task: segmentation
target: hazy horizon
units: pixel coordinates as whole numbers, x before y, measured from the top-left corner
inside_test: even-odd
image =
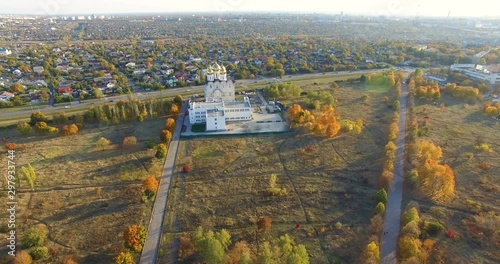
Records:
[[[68,15],[88,15],[92,14],[99,15],[130,15],[153,14],[168,14],[177,13],[181,14],[222,13],[305,13],[338,14],[342,12],[347,15],[390,16],[403,16],[440,17],[482,17],[499,17],[500,15],[497,11],[500,4],[493,0],[487,0],[472,2],[464,2],[460,3],[449,0],[438,1],[424,0],[405,1],[401,0],[382,0],[366,1],[358,0],[336,3],[332,2],[324,3],[318,0],[310,0],[306,2],[291,2],[255,0],[250,1],[238,0],[186,0],[180,3],[173,4],[163,0],[145,0],[138,2],[125,3],[117,0],[100,1],[94,0],[83,1],[67,0],[21,0],[14,2],[10,2],[0,13],[6,15],[37,15],[41,16]]]

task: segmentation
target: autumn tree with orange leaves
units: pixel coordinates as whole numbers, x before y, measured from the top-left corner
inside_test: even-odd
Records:
[[[64,125],[62,129],[64,135],[66,136],[70,135],[74,135],[78,133],[78,127],[74,124],[70,124],[72,125]]]
[[[150,199],[154,197],[157,191],[159,184],[155,177],[154,176],[150,176],[143,180],[143,186],[145,190],[144,192],[147,198]]]
[[[164,128],[166,130],[170,131],[172,133],[174,132],[176,124],[174,119],[172,118],[168,118],[165,123]]]
[[[126,227],[123,234],[125,247],[133,251],[140,253],[146,240],[147,234],[146,228],[144,226],[136,225],[132,225],[127,227]]]

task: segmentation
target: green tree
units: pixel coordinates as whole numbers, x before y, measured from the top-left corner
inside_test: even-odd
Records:
[[[176,95],[173,101],[175,101],[173,102],[180,105],[183,101],[183,99],[181,95]]]
[[[413,221],[419,222],[418,221],[420,220],[418,212],[416,208],[414,207],[411,208],[404,212],[403,217],[403,224],[405,225]]]
[[[30,124],[33,125],[38,122],[48,122],[48,118],[41,112],[37,111],[39,112],[33,112],[30,117]]]
[[[102,89],[96,88],[94,88],[93,91],[94,96],[99,99],[104,97],[104,95],[101,90]]]
[[[120,252],[119,255],[116,256],[114,260],[115,261],[114,264],[135,264],[134,258],[132,254],[131,253],[127,251],[128,252]]]
[[[211,264],[216,264],[223,263],[225,256],[225,252],[223,243],[217,239],[216,234],[211,231],[204,233],[200,226],[199,226],[194,235],[195,245],[197,250],[200,254],[202,258],[206,263]],[[220,234],[217,236],[221,236]]]
[[[388,195],[384,188],[383,188],[377,192],[376,197],[377,202],[380,202],[384,204],[387,203],[388,199]]]
[[[38,260],[45,259],[49,257],[49,252],[48,248],[43,246],[44,247],[37,247],[30,252],[31,258],[32,256],[33,260]]]
[[[28,163],[28,167],[27,168],[23,166],[21,169],[24,177],[28,183],[32,190],[34,190],[34,183],[36,179],[36,175],[34,170],[32,166]]]
[[[24,135],[26,135],[32,133],[32,128],[27,122],[23,122],[18,124],[16,130],[19,134]]]
[[[40,225],[41,226],[35,226],[31,227],[23,233],[22,232],[21,241],[22,245],[27,248],[38,246],[42,246],[46,240],[48,235],[48,231],[45,227]]]
[[[379,202],[375,208],[375,213],[378,214],[382,215],[385,211],[385,207],[384,203],[380,202]]]

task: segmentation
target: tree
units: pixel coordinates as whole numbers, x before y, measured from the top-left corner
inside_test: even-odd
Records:
[[[174,132],[176,124],[175,125],[175,120],[172,118],[168,118],[165,123],[164,128],[166,130],[170,131],[172,133]]]
[[[127,136],[129,137],[125,137],[123,141],[123,147],[132,147],[136,145],[137,141],[136,137],[132,136]]]
[[[388,195],[384,188],[383,188],[377,192],[376,197],[377,202],[387,203],[388,199]]]
[[[37,111],[39,112],[33,112],[31,115],[30,119],[30,124],[33,125],[37,123],[38,122],[48,122],[48,118],[41,112]]]
[[[96,147],[100,149],[101,149],[101,151],[108,147],[109,146],[111,142],[107,139],[105,137],[101,137],[96,143]]]
[[[45,226],[39,225],[40,226],[35,226],[31,227],[22,234],[21,238],[21,242],[24,247],[28,248],[38,246],[42,246],[46,240],[48,235],[48,232]]]
[[[17,82],[13,84],[12,84],[10,88],[11,92],[17,94],[21,93],[25,90],[24,89],[23,85]]]
[[[171,141],[172,137],[172,133],[168,130],[162,130],[160,136],[160,138],[162,141],[167,143]]]
[[[278,178],[277,174],[271,174],[270,180],[269,181],[269,185],[268,192],[273,196],[286,196],[288,193],[289,192],[285,189],[287,188],[280,188],[276,186],[277,176]]]
[[[418,221],[412,221],[408,223],[402,228],[402,236],[418,239],[421,233]]]
[[[118,264],[135,264],[135,261],[133,256],[130,252],[126,251],[127,252],[120,252],[119,255],[116,256],[114,260],[115,262],[113,263]]]
[[[183,259],[192,255],[195,253],[196,249],[193,244],[193,242],[190,236],[184,234],[180,236],[179,241],[179,252],[178,254],[179,258]]]
[[[24,251],[21,251],[16,254],[14,259],[13,264],[31,264],[32,262],[32,258],[29,253],[23,250]]]
[[[403,224],[406,225],[411,222],[413,221],[417,222],[420,221],[419,215],[417,209],[414,207],[411,208],[404,212],[403,217]]]
[[[177,65],[177,70],[180,71],[185,71],[186,67],[185,63],[182,62]]]
[[[362,254],[362,259],[366,262],[371,263],[378,263],[380,260],[380,250],[378,245],[374,240],[367,245]]]
[[[94,88],[93,91],[94,97],[98,99],[100,99],[104,97],[104,95],[102,91],[100,91],[102,90],[98,88]]]
[[[203,233],[202,227],[198,227],[198,228],[193,235],[195,246],[204,261],[209,264],[216,264],[223,263],[225,256],[224,244],[228,243],[227,242],[227,236],[219,234],[219,235],[214,234],[214,232],[210,231]],[[220,239],[224,239],[224,241],[218,240]],[[230,236],[229,239],[230,242]]]
[[[63,133],[65,136],[72,135],[76,135],[78,132],[78,127],[74,124],[70,124],[72,125],[64,125],[62,129]]]
[[[34,170],[32,166],[28,163],[28,167],[27,168],[23,166],[21,169],[23,174],[23,175],[28,183],[32,190],[34,190],[34,183],[36,179],[36,175]]]
[[[44,247],[37,247],[33,250],[30,253],[30,254],[33,259],[34,260],[38,260],[45,259],[49,257],[49,252],[48,248],[43,246]]]
[[[172,104],[169,111],[169,114],[175,116],[179,115],[180,111],[179,113],[179,108],[176,104]]]
[[[398,243],[399,254],[401,259],[403,260],[408,259],[413,257],[420,258],[421,254],[421,241],[418,239],[416,239],[408,237],[401,237]]]
[[[455,184],[455,179],[453,171],[448,165],[442,165],[435,161],[428,159],[424,163],[417,167],[418,177],[419,181],[418,182],[419,190],[425,195],[434,200],[448,200],[452,198],[454,194]]]
[[[385,211],[385,207],[384,203],[380,202],[379,202],[375,208],[375,213],[378,214],[383,215],[383,214]]]
[[[261,217],[257,222],[258,229],[264,232],[269,232],[271,228],[272,224],[272,219],[269,217]]]
[[[161,159],[165,158],[167,153],[167,148],[166,144],[162,143],[160,144],[159,144],[156,152],[155,155],[156,158]]]
[[[173,101],[175,103],[179,105],[182,104],[183,100],[182,96],[180,95],[176,95]]]
[[[159,184],[155,177],[154,176],[150,176],[143,180],[143,187],[145,190],[145,195],[149,198],[150,198],[154,197],[158,189]]]
[[[123,234],[124,239],[125,247],[129,249],[139,253],[141,252],[147,236],[147,232],[144,226],[136,225],[133,225],[126,227]]]
[[[146,66],[148,70],[150,70],[153,64],[153,58],[151,57],[147,57],[146,60]]]
[[[253,261],[251,257],[251,250],[248,244],[244,241],[238,241],[227,255],[226,262],[227,263],[251,264]]]
[[[288,234],[284,234],[286,235],[280,237],[278,242],[278,246],[283,254],[285,258],[287,263],[291,263],[304,264],[309,263],[309,255],[304,245],[296,245],[294,241],[290,238]]]

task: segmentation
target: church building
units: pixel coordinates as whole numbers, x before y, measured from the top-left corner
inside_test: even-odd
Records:
[[[207,69],[206,82],[204,89],[205,102],[191,102],[189,110],[189,119],[191,124],[197,124],[206,123],[206,131],[221,131],[226,130],[226,126],[227,122],[244,121],[248,121],[252,120],[252,110],[249,98],[245,96],[243,101],[235,101],[235,90],[234,81],[228,78],[227,72],[225,67],[216,63]]]

